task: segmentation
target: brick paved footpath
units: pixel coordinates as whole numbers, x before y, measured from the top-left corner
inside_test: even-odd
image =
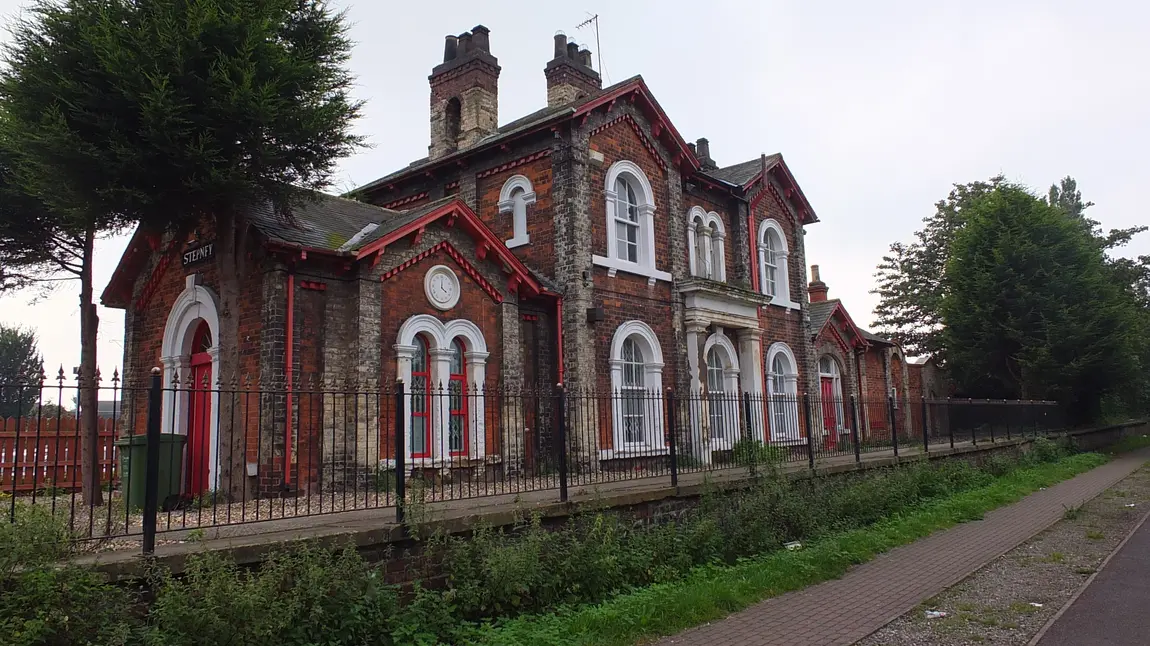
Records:
[[[801,646],[853,644],[933,596],[941,592],[1061,519],[1066,507],[1080,505],[1126,477],[1150,459],[1150,451],[1144,450],[1118,458],[1087,473],[1030,495],[1015,504],[989,512],[983,520],[964,523],[886,553],[851,570],[841,578],[767,600],[721,620],[660,641],[661,645],[689,646],[694,645]]]

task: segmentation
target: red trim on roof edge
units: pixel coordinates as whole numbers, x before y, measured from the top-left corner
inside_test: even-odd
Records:
[[[688,162],[692,170],[697,171],[701,169],[701,164],[695,154],[691,152],[686,142],[651,93],[642,78],[637,78],[632,82],[622,86],[609,93],[598,96],[577,108],[573,117],[587,114],[599,107],[610,104],[621,97],[633,93],[631,99],[642,98],[644,105],[654,113],[656,118],[649,119],[654,123],[661,123],[665,128],[664,135],[670,135],[671,139],[678,151]],[[655,138],[661,140],[660,136]]]
[[[428,257],[442,250],[459,265],[466,275],[473,279],[482,290],[497,304],[501,304],[505,298],[495,288],[472,264],[468,262],[458,250],[447,241],[442,241],[381,275],[380,282],[386,281]]]
[[[430,223],[449,215],[459,215],[457,225],[470,232],[479,244],[486,243],[489,254],[496,254],[513,275],[517,275],[521,284],[527,287],[536,295],[546,292],[545,288],[535,280],[528,269],[461,199],[454,199],[412,222],[373,241],[359,250],[356,256],[357,260],[365,258],[398,240],[424,228]]]

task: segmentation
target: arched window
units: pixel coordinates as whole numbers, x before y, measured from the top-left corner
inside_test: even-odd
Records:
[[[692,275],[718,281],[725,281],[725,230],[720,216],[714,212],[707,212],[699,206],[693,206],[688,213],[688,250],[690,271]]]
[[[448,443],[450,456],[466,455],[468,442],[467,433],[467,380],[464,370],[464,346],[459,338],[454,338],[451,344],[450,371],[448,384],[449,414]]]
[[[708,415],[712,439],[731,439],[726,436],[730,426],[726,421],[732,417],[732,408],[737,409],[737,401],[733,401],[737,393],[727,391],[726,370],[720,348],[714,347],[707,354],[707,371]]]
[[[413,457],[421,458],[430,457],[431,437],[431,360],[427,341],[423,334],[415,336],[414,350],[411,360],[411,415],[410,452]]]
[[[506,181],[501,190],[498,205],[501,214],[510,213],[512,218],[513,237],[505,242],[508,247],[512,248],[530,243],[530,237],[528,233],[527,212],[528,206],[536,202],[536,196],[532,184],[524,175],[515,175]]]
[[[651,328],[641,321],[630,321],[618,326],[612,341],[610,359],[613,411],[613,444],[603,457],[619,457],[627,455],[661,453],[667,451],[662,432],[662,377],[663,359],[658,339]]]
[[[785,343],[779,342],[772,345],[768,353],[768,364],[769,368],[768,379],[769,403],[771,422],[771,441],[800,442],[798,417],[797,366],[793,353]]]
[[[628,338],[623,343],[622,361],[623,377],[621,394],[623,407],[622,416],[624,442],[628,444],[642,443],[644,438],[644,406],[647,395],[644,377],[644,356],[635,338]]]
[[[768,218],[760,225],[758,237],[758,251],[760,286],[762,293],[770,297],[773,304],[798,310],[798,304],[791,300],[791,292],[789,283],[788,254],[786,239],[782,228],[777,221]]]
[[[639,210],[639,202],[633,184],[624,176],[620,176],[616,181],[616,208],[615,215],[617,258],[633,263],[639,263],[639,234],[641,228]]]
[[[485,429],[485,398],[486,364],[489,353],[481,330],[472,322],[462,319],[443,322],[431,315],[420,314],[411,317],[401,326],[395,347],[398,378],[411,389],[411,413],[408,417],[408,453],[414,460],[425,459],[425,464],[438,465],[452,457],[466,457],[476,459],[486,456]]]
[[[633,162],[623,160],[614,163],[608,170],[604,190],[606,201],[606,223],[607,243],[606,256],[592,256],[593,264],[607,268],[609,276],[613,276],[619,271],[646,276],[651,284],[656,280],[671,280],[670,274],[656,268],[654,228],[654,194],[649,181],[643,171]]]
[[[447,102],[444,115],[445,122],[444,126],[448,141],[453,145],[457,143],[461,130],[461,103],[458,98],[454,97]]]

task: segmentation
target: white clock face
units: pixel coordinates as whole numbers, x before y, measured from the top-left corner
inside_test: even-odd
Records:
[[[457,276],[449,267],[441,265],[430,268],[425,277],[425,290],[427,298],[432,305],[441,310],[448,310],[458,302],[459,294],[459,282]]]

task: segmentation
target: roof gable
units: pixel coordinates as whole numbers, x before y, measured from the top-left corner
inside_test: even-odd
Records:
[[[784,188],[780,198],[789,200],[795,205],[804,225],[820,221],[814,210],[786,164],[780,152],[721,168],[702,172],[701,174],[740,188],[748,194],[762,184],[764,165],[768,175]],[[756,201],[766,195],[768,191],[775,192],[774,184],[769,184],[752,199]]]
[[[811,303],[809,307],[812,337],[817,338],[827,330],[832,330],[837,335],[844,337],[843,340],[856,346],[864,346],[869,345],[869,340],[864,331],[855,324],[847,311],[838,299],[831,299],[826,301]],[[833,321],[839,325],[828,325]]]
[[[404,217],[384,223],[354,251],[356,260],[378,262],[378,258],[388,246],[396,243],[410,235],[415,235],[417,240],[429,224],[441,220],[446,220],[446,226],[458,227],[472,236],[477,246],[477,259],[481,261],[491,256],[502,265],[503,270],[508,276],[507,288],[512,291],[523,289],[533,295],[551,293],[461,199],[450,197],[424,206],[411,212],[404,213]]]

